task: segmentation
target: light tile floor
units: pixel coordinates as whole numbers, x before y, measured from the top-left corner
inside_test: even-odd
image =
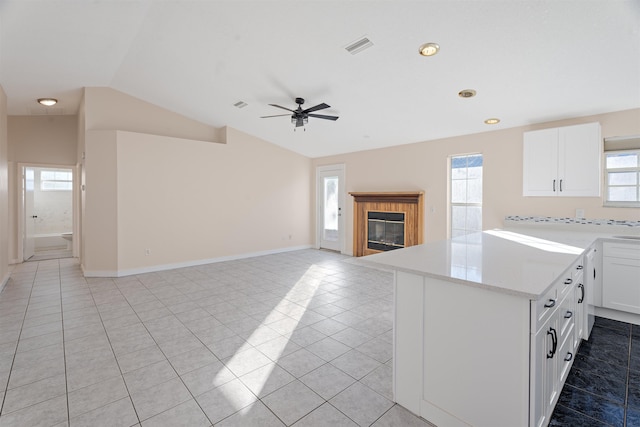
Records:
[[[350,258],[326,251],[304,250],[114,279],[83,277],[76,258],[24,263],[15,266],[0,299],[0,426],[261,426],[425,426],[430,425],[392,402],[391,379],[392,297],[392,274],[349,263]]]

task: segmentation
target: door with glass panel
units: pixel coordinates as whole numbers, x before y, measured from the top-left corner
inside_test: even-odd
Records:
[[[343,252],[343,217],[342,215],[344,203],[344,169],[343,165],[335,165],[318,167],[317,174],[318,213],[317,217],[318,221],[318,247]]]

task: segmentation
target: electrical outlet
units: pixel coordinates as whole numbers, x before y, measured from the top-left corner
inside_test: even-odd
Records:
[[[148,256],[151,254],[151,250],[149,249],[145,249],[145,255]]]

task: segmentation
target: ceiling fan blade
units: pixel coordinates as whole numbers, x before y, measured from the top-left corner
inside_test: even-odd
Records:
[[[302,111],[302,113],[307,113],[324,109],[329,108],[331,107],[325,103],[322,103],[315,106],[309,108]]]
[[[262,116],[259,118],[265,118],[278,117],[287,116],[291,116],[291,114],[282,114],[278,115]]]
[[[284,107],[283,107],[279,105],[275,104],[268,104],[268,105],[279,108],[292,112],[293,112],[295,111],[288,108]]]
[[[308,114],[309,117],[313,117],[318,118],[331,120],[335,121],[336,120],[340,117],[338,116],[321,115],[317,114]]]

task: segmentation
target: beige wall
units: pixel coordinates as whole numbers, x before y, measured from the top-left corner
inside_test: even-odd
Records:
[[[8,183],[8,163],[7,159],[8,155],[7,115],[7,102],[6,95],[1,85],[0,87],[0,290],[4,287],[9,275],[9,222],[9,206]]]
[[[84,106],[86,110],[83,118],[86,130],[113,130],[113,129],[196,140],[224,143],[225,134],[221,128],[216,128],[188,118],[161,107],[149,103],[110,88],[98,87],[91,87],[84,90]]]
[[[583,208],[587,218],[640,219],[640,209],[620,208],[606,208],[602,206],[602,198],[574,198],[522,197],[522,140],[524,131],[544,128],[599,121],[602,128],[602,137],[640,134],[640,109],[552,122],[400,146],[314,159],[313,166],[344,163],[346,167],[346,192],[360,191],[425,190],[425,241],[441,240],[447,237],[447,158],[452,155],[475,153],[482,153],[484,162],[483,203],[483,229],[501,227],[505,215],[539,215],[563,217],[575,217],[575,208]],[[353,253],[353,197],[347,196],[345,233],[347,252]]]
[[[15,263],[20,258],[18,252],[19,225],[18,213],[20,197],[20,190],[19,163],[25,163],[43,165],[60,165],[72,167],[76,165],[77,152],[78,126],[76,116],[9,116],[7,120],[8,138],[8,166],[9,182],[8,187],[9,223],[8,249],[10,262]]]
[[[77,138],[77,116],[66,115],[64,116],[10,116],[8,120],[8,129],[9,147],[8,154],[10,162],[16,162],[75,166],[76,162]]]
[[[116,131],[87,131],[85,137],[85,207],[82,217],[83,255],[83,269],[97,272],[111,272],[117,270],[117,150],[116,146],[117,136]]]
[[[311,160],[267,142],[233,129],[218,129],[194,122],[176,114],[109,89],[86,88],[83,100],[84,106],[77,121],[84,124],[83,136],[79,137],[78,155],[82,167],[81,178],[86,187],[81,197],[83,253],[81,259],[85,273],[91,276],[122,275],[209,260],[309,246],[311,242],[310,225]]]
[[[309,187],[309,159],[238,131],[229,128],[228,143],[223,145],[204,142],[128,132],[117,132],[117,222],[118,270],[125,273],[152,266],[177,264],[309,245]],[[88,183],[88,195],[93,190]],[[91,167],[87,157],[87,171]],[[144,255],[147,248],[151,254]]]

